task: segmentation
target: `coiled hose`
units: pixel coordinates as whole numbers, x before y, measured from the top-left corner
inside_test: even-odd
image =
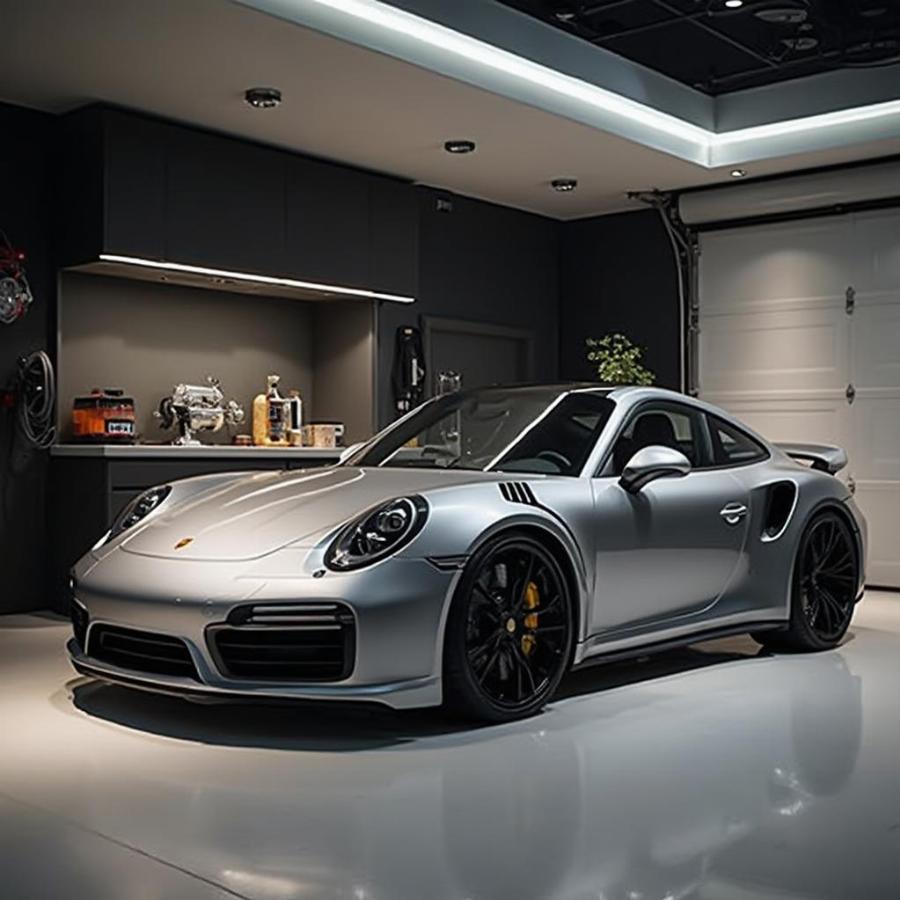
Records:
[[[54,423],[54,414],[56,398],[55,377],[52,362],[45,351],[35,351],[20,361],[19,368],[19,390],[18,419],[21,433],[26,441],[32,446],[39,449],[49,448],[55,439],[56,431]]]

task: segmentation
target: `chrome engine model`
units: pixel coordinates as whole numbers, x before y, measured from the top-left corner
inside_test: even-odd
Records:
[[[159,418],[161,427],[170,428],[177,423],[180,434],[173,443],[180,445],[198,446],[201,442],[195,438],[193,433],[202,430],[216,432],[225,425],[238,425],[244,421],[244,410],[234,399],[226,402],[218,380],[209,375],[206,385],[177,384],[171,396],[162,399],[154,415]]]

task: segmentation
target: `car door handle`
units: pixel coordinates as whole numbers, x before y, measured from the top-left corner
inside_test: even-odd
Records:
[[[728,525],[736,525],[748,514],[748,508],[743,504],[736,502],[728,504],[720,510],[720,515]]]

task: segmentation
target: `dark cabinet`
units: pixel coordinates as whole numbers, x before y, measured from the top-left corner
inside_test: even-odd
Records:
[[[107,253],[153,259],[165,258],[166,220],[166,200],[165,191],[167,138],[171,130],[160,123],[116,111],[105,112],[103,129],[104,165],[104,197],[103,250]]]
[[[63,187],[60,257],[64,267],[96,265],[101,253],[172,262],[406,295],[416,294],[418,233],[416,189],[406,182],[111,108],[94,106],[64,116],[61,155]]]
[[[210,267],[272,275],[283,275],[285,206],[284,191],[285,155],[277,151],[189,129],[176,129],[167,142],[166,213],[166,234],[165,255],[168,260]]]
[[[320,283],[354,287],[369,288],[370,229],[368,185],[371,175],[317,161],[295,157],[290,159],[286,168],[286,239],[285,243],[286,269],[294,277]]]
[[[418,283],[418,204],[415,189],[409,184],[386,178],[373,178],[370,184],[370,207],[371,249],[369,283],[373,290],[408,296],[416,296]]]

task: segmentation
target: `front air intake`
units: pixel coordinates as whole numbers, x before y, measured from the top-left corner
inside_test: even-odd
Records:
[[[356,629],[354,615],[345,604],[324,602],[304,604],[262,604],[242,606],[232,610],[225,624],[212,626],[208,629],[208,639],[213,658],[224,676],[236,678],[301,682],[339,681],[349,677],[354,667]]]
[[[198,680],[197,672],[186,643],[181,639],[167,635],[98,624],[93,626],[90,633],[88,655],[100,661],[135,672],[183,677]]]

